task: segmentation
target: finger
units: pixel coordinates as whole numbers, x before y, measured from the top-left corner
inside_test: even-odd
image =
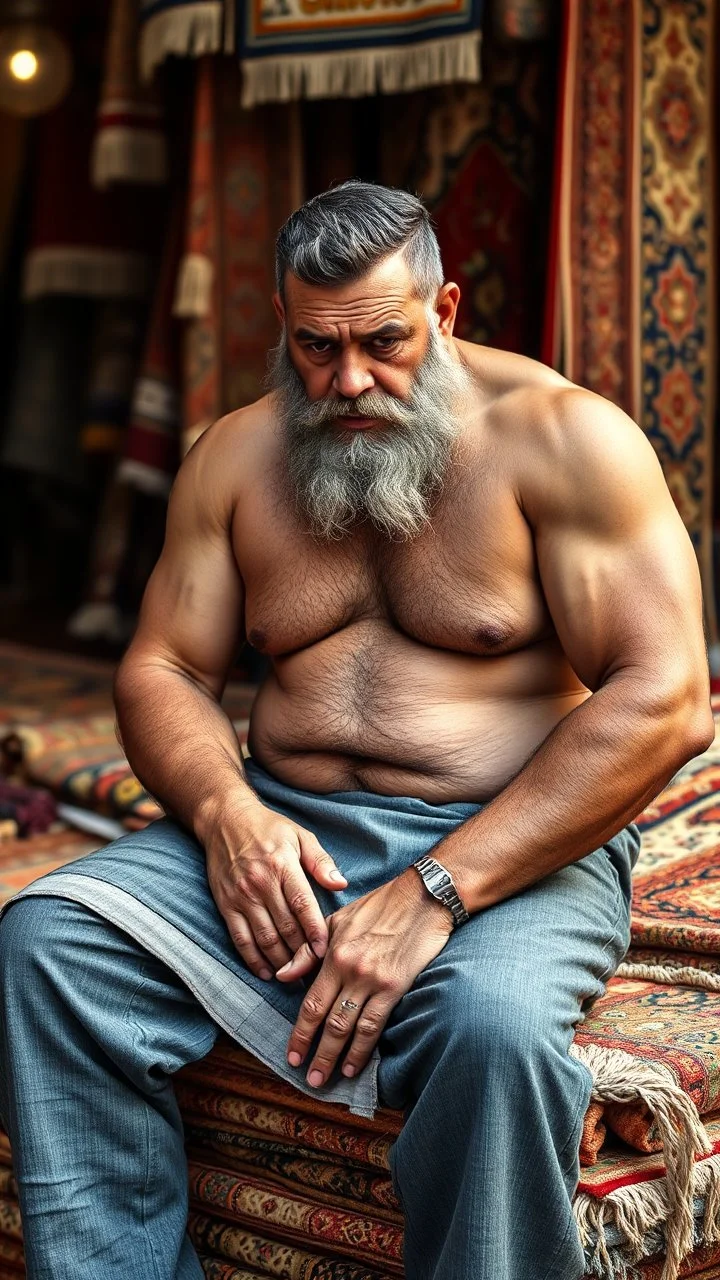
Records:
[[[228,912],[224,918],[234,944],[239,953],[252,972],[263,979],[268,980],[272,978],[273,973],[266,959],[259,950],[248,922],[244,916],[237,912]]]
[[[340,978],[326,960],[322,966],[318,975],[304,998],[288,1041],[287,1055],[290,1065],[297,1067],[303,1062],[319,1028],[337,997],[340,989]]]
[[[336,865],[333,859],[323,848],[315,836],[302,828],[298,828],[298,834],[300,842],[300,858],[303,868],[313,876],[321,885],[335,891],[349,883],[346,878]]]
[[[366,1066],[387,1022],[394,1005],[385,998],[376,996],[367,1001],[356,1021],[352,1040],[341,1069],[342,1074],[349,1078],[355,1075]]]
[[[245,914],[251,928],[256,945],[271,964],[273,972],[286,963],[291,957],[290,951],[285,945],[279,934],[272,918],[264,904],[252,903],[245,904]]]
[[[276,931],[280,938],[293,956],[306,940],[305,934],[298,920],[289,907],[283,888],[280,883],[274,883],[265,895],[263,904],[274,923]],[[324,921],[318,909],[323,926]]]
[[[326,953],[328,941],[328,926],[319,904],[305,875],[296,863],[288,869],[282,881],[282,892],[290,910],[301,926],[303,939],[309,942],[316,956],[322,958]]]
[[[341,1053],[352,1036],[361,1015],[368,993],[351,993],[343,990],[335,1000],[326,1017],[322,1035],[307,1072],[308,1083],[315,1087],[319,1087],[327,1081],[332,1072]],[[354,1007],[342,1008],[343,1001]]]
[[[318,959],[309,943],[304,942],[289,962],[276,972],[276,977],[283,981],[295,981],[308,975],[319,963]]]

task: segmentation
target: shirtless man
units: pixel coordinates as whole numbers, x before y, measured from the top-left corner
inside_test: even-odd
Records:
[[[698,578],[693,552],[647,439],[620,410],[531,360],[453,339],[459,288],[444,281],[436,240],[421,202],[402,192],[353,182],[316,197],[293,215],[279,236],[277,311],[283,328],[269,396],[215,424],[184,462],[171,499],[166,544],[147,590],[138,630],[117,676],[117,707],[123,742],[136,773],[174,816],[38,882],[8,910],[1,925],[4,1119],[14,1146],[31,1280],[189,1280],[203,1274],[187,1237],[181,1127],[170,1084],[172,1072],[209,1051],[220,1025],[299,1088],[370,1115],[377,1103],[405,1109],[405,1125],[391,1152],[391,1173],[404,1209],[407,1280],[578,1280],[585,1268],[571,1209],[590,1074],[568,1051],[584,1005],[599,994],[628,947],[629,876],[639,845],[632,819],[681,765],[713,739]],[[218,701],[243,634],[272,661],[254,705],[246,764]]]

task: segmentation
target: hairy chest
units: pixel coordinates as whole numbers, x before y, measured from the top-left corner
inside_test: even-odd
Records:
[[[531,533],[511,495],[500,495],[480,511],[454,508],[433,522],[432,528],[409,543],[394,543],[379,537],[351,536],[338,543],[320,544],[291,522],[280,518],[259,527],[248,508],[234,528],[235,553],[245,586],[245,632],[252,645],[274,658],[310,647],[366,618],[379,618],[421,644],[470,654],[493,656],[525,647],[553,631],[538,578]]]

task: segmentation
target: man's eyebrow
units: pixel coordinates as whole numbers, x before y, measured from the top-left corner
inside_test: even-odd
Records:
[[[294,337],[298,340],[302,341],[329,342],[335,341],[331,336],[316,333],[311,330],[302,327],[294,331]]]
[[[400,321],[388,321],[377,329],[367,334],[360,335],[360,339],[364,342],[372,341],[379,338],[392,337],[411,337],[414,333],[414,327]],[[336,339],[330,335],[317,333],[305,327],[301,327],[294,331],[294,336],[297,341],[336,343]]]

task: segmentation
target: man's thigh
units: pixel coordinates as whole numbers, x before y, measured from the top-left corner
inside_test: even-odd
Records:
[[[453,932],[445,948],[421,973],[394,1010],[380,1042],[381,1061],[379,1079],[382,1102],[398,1107],[419,1091],[448,1040],[461,1034],[487,1061],[470,1064],[480,1070],[492,1059],[499,1062],[541,1046],[565,1055],[583,1011],[597,997],[623,957],[629,943],[629,903],[623,880],[604,847],[514,896],[474,915],[469,922]]]

